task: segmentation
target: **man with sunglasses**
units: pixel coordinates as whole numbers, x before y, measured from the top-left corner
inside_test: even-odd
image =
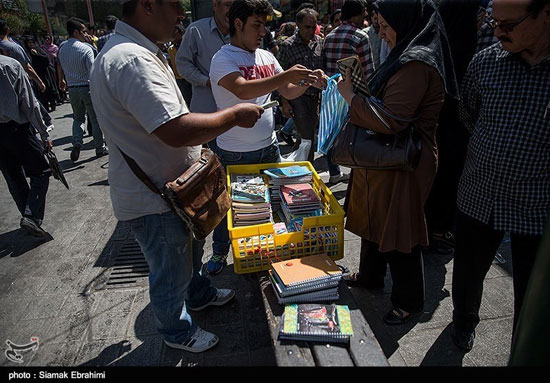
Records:
[[[484,279],[506,232],[510,234],[512,254],[514,295],[514,333],[527,285],[550,209],[550,115],[547,111],[550,105],[550,0],[493,0],[493,18],[487,20],[499,42],[475,55],[469,66],[462,85],[460,108],[461,118],[471,134],[465,165],[459,185],[457,203],[459,211],[457,220],[456,249],[454,258],[452,296],[454,308],[453,315],[452,338],[456,345],[467,352],[472,348],[479,316]]]

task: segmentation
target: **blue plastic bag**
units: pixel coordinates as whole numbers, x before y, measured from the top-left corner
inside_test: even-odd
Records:
[[[347,120],[349,107],[347,103],[339,92],[337,86],[337,80],[341,75],[337,74],[328,79],[327,87],[322,92],[322,96],[320,110],[320,116],[317,151],[322,154],[326,155],[328,151],[332,146],[338,134],[341,130]]]

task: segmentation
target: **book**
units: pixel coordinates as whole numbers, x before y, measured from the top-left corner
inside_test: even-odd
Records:
[[[294,206],[300,204],[314,204],[316,205],[320,203],[320,200],[312,186],[309,184],[293,184],[289,185],[285,185],[281,186],[280,190],[284,201],[289,207]]]
[[[351,336],[353,336],[353,330],[351,321],[351,317],[348,306],[342,305],[315,303],[305,303],[301,304],[290,304],[286,305],[284,311],[279,332],[279,339],[311,341],[313,342],[344,343],[348,343]]]
[[[274,287],[275,294],[277,298],[278,303],[282,305],[292,303],[303,303],[316,302],[314,303],[323,302],[329,302],[334,301],[339,299],[339,294],[337,290],[322,290],[306,293],[293,295],[285,297],[280,296]]]
[[[271,202],[269,190],[265,179],[258,173],[250,174],[231,174],[231,193],[232,201],[233,223],[235,227],[249,226],[273,222],[271,207]]]
[[[338,295],[338,287],[340,282],[340,278],[335,278],[306,285],[286,287],[280,280],[272,270],[268,270],[270,281],[278,297],[288,297],[301,295],[320,291],[325,294],[334,294]]]
[[[350,68],[351,74],[351,79],[355,92],[367,97],[370,96],[370,91],[367,85],[362,65],[358,56],[354,55],[338,60],[337,63],[338,67],[343,79],[345,80],[346,73],[346,69]]]
[[[312,171],[305,166],[295,165],[293,166],[284,167],[276,168],[272,168],[264,170],[264,174],[268,175],[274,179],[278,179],[282,178],[285,179],[299,177],[303,177],[311,179]]]
[[[334,261],[325,254],[319,254],[272,263],[271,268],[277,276],[286,287],[301,285],[307,285],[308,283],[315,282],[337,278],[341,278],[342,274],[342,270],[336,265]]]

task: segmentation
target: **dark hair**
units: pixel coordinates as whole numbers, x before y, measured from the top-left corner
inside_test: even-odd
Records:
[[[532,0],[530,4],[528,5],[527,9],[528,13],[529,13],[535,17],[537,17],[544,7],[550,4],[550,0]]]
[[[0,35],[6,35],[8,31],[8,27],[9,28],[6,20],[2,19],[0,19]]]
[[[236,29],[234,23],[237,18],[241,20],[245,25],[248,18],[253,15],[262,16],[266,16],[272,13],[273,9],[271,4],[266,0],[235,0],[230,7],[228,15],[230,32],[230,36],[232,36],[236,33]]]
[[[297,12],[299,12],[305,9],[315,9],[315,5],[314,4],[309,2],[304,2],[306,3],[303,3],[298,7]]]
[[[343,3],[342,10],[341,19],[346,21],[351,19],[351,18],[359,15],[363,13],[363,12],[366,7],[365,0],[345,0],[344,5]]]
[[[106,25],[107,29],[112,30],[115,28],[116,21],[119,19],[116,16],[112,15],[108,15],[106,18]]]
[[[139,0],[131,0],[123,3],[122,8],[122,17],[125,18],[132,16],[135,12],[137,7],[138,1]]]
[[[319,16],[318,12],[314,9],[312,8],[305,8],[301,10],[296,14],[296,22],[300,24],[301,24],[306,16],[308,16],[313,17],[317,19]]]
[[[330,16],[330,24],[334,24],[335,17],[342,12],[341,9],[336,9]]]
[[[86,23],[82,20],[78,18],[70,18],[67,22],[66,26],[69,37],[72,37],[75,30],[79,30],[77,31],[80,32],[82,28],[82,26],[86,26]]]

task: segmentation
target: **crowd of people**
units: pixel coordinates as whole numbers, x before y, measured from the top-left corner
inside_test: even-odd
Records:
[[[95,37],[84,20],[70,19],[67,23],[68,40],[57,47],[48,35],[41,46],[32,37],[19,44],[9,37],[9,27],[0,19],[0,78],[14,92],[0,95],[3,107],[0,113],[0,166],[22,216],[21,225],[34,235],[41,235],[49,167],[39,159],[50,146],[48,114],[67,92],[73,111],[71,160],[78,161],[86,120],[90,125],[97,156],[109,154],[109,181],[115,217],[130,224],[150,267],[150,297],[159,330],[168,346],[192,352],[202,352],[216,345],[219,337],[196,326],[190,312],[226,304],[236,295],[232,289],[215,288],[210,277],[223,271],[231,247],[225,219],[213,232],[212,256],[202,268],[204,241],[197,241],[160,195],[154,193],[132,172],[127,159],[132,158],[160,190],[167,180],[175,179],[198,158],[202,147],[209,147],[224,165],[280,162],[279,139],[296,149],[302,140],[316,141],[322,91],[330,77],[340,72],[336,61],[357,54],[370,92],[389,112],[385,119],[394,132],[404,131],[412,119],[423,144],[419,164],[413,171],[354,169],[346,175],[333,160],[330,149],[326,156],[330,183],[347,182],[345,228],[361,237],[360,268],[345,277],[347,284],[373,289],[383,288],[388,264],[392,280],[391,309],[383,318],[387,325],[403,325],[423,312],[425,301],[423,251],[454,255],[452,337],[457,347],[468,352],[473,347],[485,277],[505,233],[510,233],[514,271],[514,320],[516,324],[550,208],[550,0],[443,0],[439,1],[345,0],[321,16],[313,3],[302,2],[290,15],[282,15],[266,0],[213,0],[213,15],[187,24],[180,1],[130,0],[123,2],[122,20],[109,16],[106,30]],[[349,72],[338,81],[338,90],[349,106],[349,121],[357,126],[387,135],[388,131],[366,99],[355,92]],[[262,106],[275,98],[281,107],[264,110]],[[307,157],[311,163],[315,157],[314,143]],[[41,136],[44,146],[37,140],[34,128]],[[30,189],[24,175],[31,178]]]

